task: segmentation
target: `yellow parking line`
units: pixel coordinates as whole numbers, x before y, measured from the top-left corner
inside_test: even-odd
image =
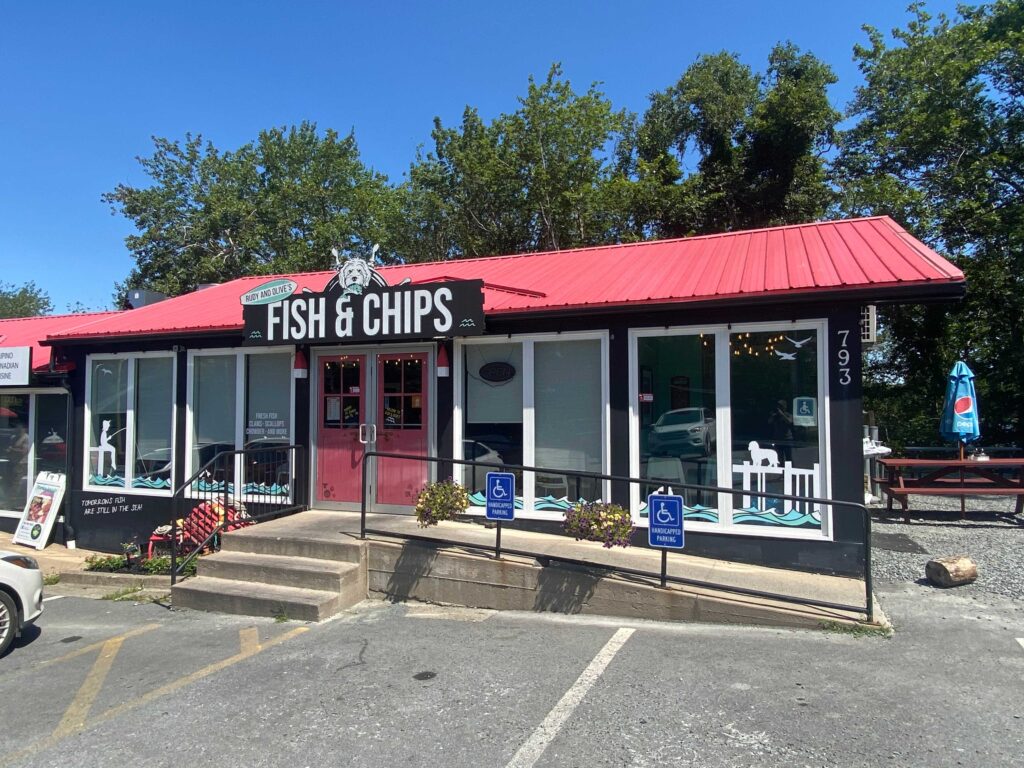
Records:
[[[149,692],[136,699],[111,708],[88,723],[90,727],[120,714],[128,710],[163,696],[255,655],[268,648],[308,631],[309,627],[299,627],[261,644],[253,644],[246,641],[246,629],[240,630],[240,639],[241,649],[239,653],[222,661],[216,662]]]
[[[0,757],[0,768],[10,765],[30,755],[55,745],[66,737],[108,720],[136,707],[173,692],[187,685],[253,656],[267,649],[308,631],[309,627],[298,627],[260,644],[257,639],[253,643],[252,627],[240,630],[240,652],[222,661],[211,664],[197,671],[150,691],[139,698],[126,702],[107,710],[98,716],[71,728],[66,732],[54,734],[38,741],[17,752]]]
[[[83,727],[92,705],[100,691],[119,651],[124,641],[124,637],[118,637],[105,642],[93,666],[54,732],[52,737],[59,738],[75,732]]]
[[[103,647],[104,645],[112,640],[119,639],[124,640],[144,633],[155,629],[162,626],[158,623],[147,624],[110,639],[97,642],[80,648],[62,656],[44,661],[32,667],[30,671],[34,671],[50,665],[69,660]]]
[[[247,627],[239,630],[240,638],[240,652],[244,654],[258,651],[260,647],[257,627]]]

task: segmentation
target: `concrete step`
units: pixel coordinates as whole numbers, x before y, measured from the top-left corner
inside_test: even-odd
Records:
[[[366,584],[359,564],[355,563],[282,555],[261,554],[223,550],[217,553],[199,558],[198,576],[241,581],[340,593],[352,589],[366,594]]]
[[[333,540],[304,536],[282,536],[262,531],[259,525],[226,534],[223,538],[221,546],[223,551],[240,552],[356,563],[364,563],[366,558],[366,542],[355,538],[351,539],[341,538],[336,534]]]
[[[206,611],[266,617],[284,617],[288,619],[318,622],[330,617],[364,599],[366,595],[315,590],[268,584],[260,584],[198,575],[177,584],[171,589],[173,606]]]

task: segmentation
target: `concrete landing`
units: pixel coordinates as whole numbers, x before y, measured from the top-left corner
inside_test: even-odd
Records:
[[[639,548],[612,551],[592,542],[581,542],[551,534],[503,530],[503,547],[537,553],[538,557],[503,556],[499,561],[493,556],[494,531],[473,523],[447,522],[422,530],[411,516],[369,514],[367,527],[387,533],[370,535],[364,543],[358,539],[359,514],[313,510],[225,535],[224,550],[340,560],[366,559],[366,590],[369,597],[431,602],[493,609],[547,611],[665,620],[740,623],[818,628],[824,622],[857,623],[864,617],[856,612],[800,605],[786,601],[746,596],[719,589],[674,585],[661,589],[656,578],[613,574],[603,569],[563,563],[545,556],[559,555],[592,564],[612,565],[657,573],[660,569],[660,552]],[[864,585],[860,580],[762,567],[671,553],[668,573],[683,578],[853,606],[864,604]],[[390,533],[456,541],[457,545],[399,539]]]

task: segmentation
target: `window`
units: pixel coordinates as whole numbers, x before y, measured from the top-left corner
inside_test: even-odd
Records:
[[[39,472],[68,473],[66,434],[68,423],[68,399],[64,392],[32,392],[0,394],[0,516],[19,516],[25,506],[33,482]]]
[[[290,479],[293,473],[293,455],[283,450],[293,442],[293,353],[276,351],[262,352],[222,351],[190,351],[188,436],[187,453],[190,462],[185,475],[189,478],[222,453],[245,449],[248,453],[244,463],[239,455],[234,461],[220,460],[213,469],[216,476],[205,476],[194,484],[199,490],[226,489],[231,493],[235,493],[236,479],[241,478],[242,493],[287,496],[290,492]]]
[[[534,344],[534,465],[538,467],[564,468],[601,473],[603,466],[603,371],[600,339],[579,340],[539,341]],[[564,511],[570,503],[581,499],[594,500],[602,497],[602,481],[570,475],[537,472],[535,479],[535,510],[552,509]]]
[[[743,332],[730,334],[730,384],[732,408],[732,488],[790,495],[822,496],[821,479],[817,331],[813,329],[795,331],[781,330]],[[785,501],[771,497],[744,496],[734,507],[732,521],[734,525],[821,529],[820,510],[800,502]]]
[[[783,502],[778,495],[823,497],[829,492],[825,461],[827,440],[827,381],[822,368],[825,322],[807,321],[777,326],[765,324],[727,327],[631,330],[631,474],[653,480],[648,487],[632,486],[631,503],[637,525],[646,526],[646,496],[658,487],[671,487],[683,496],[687,524],[696,529],[817,538],[829,535],[827,509],[801,502]],[[751,494],[721,494],[684,487],[698,485],[728,487]]]
[[[464,349],[465,361],[464,369],[465,417],[463,436],[463,456],[475,456],[474,460],[500,464],[523,465],[523,347],[521,343],[494,344],[467,345]],[[485,500],[485,479],[488,468],[472,467],[466,472],[465,483],[474,505],[483,505]],[[518,507],[522,502],[522,473],[517,471]]]
[[[714,336],[693,334],[645,337],[637,339],[640,464],[640,477],[656,479],[651,485],[643,487],[640,494],[640,517],[646,517],[646,497],[664,485],[666,490],[676,484],[717,486],[717,434]],[[684,519],[716,524],[720,521],[716,495],[674,487],[673,491],[684,496]]]
[[[578,499],[596,500],[607,497],[607,483],[574,475],[571,470],[600,473],[607,472],[607,341],[604,333],[519,336],[506,341],[461,342],[458,356],[461,379],[457,392],[457,410],[462,413],[457,448],[458,457],[489,463],[546,467],[551,471],[524,474],[517,470],[517,516],[557,520]],[[485,467],[465,468],[462,477],[476,511],[485,504]]]
[[[90,356],[86,398],[87,404],[86,486],[93,488],[124,488],[139,491],[170,492],[173,479],[174,357],[169,354],[160,354],[112,357]]]

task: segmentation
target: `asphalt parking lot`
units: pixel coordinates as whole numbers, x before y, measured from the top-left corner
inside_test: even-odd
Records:
[[[165,607],[67,597],[49,601],[38,631],[23,639],[0,665],[0,766],[503,766],[874,766],[1019,765],[1024,743],[1024,613],[1022,604],[996,595],[968,596],[905,585],[887,587],[880,597],[897,630],[894,637],[701,625],[673,625],[366,602],[336,620],[317,625],[169,610]]]

